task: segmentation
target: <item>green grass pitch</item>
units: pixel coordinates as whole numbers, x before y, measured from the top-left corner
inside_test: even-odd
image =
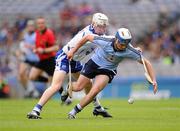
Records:
[[[121,131],[119,130],[126,131],[180,131],[180,99],[161,100],[147,101],[135,101],[135,103],[131,105],[124,99],[105,99],[101,100],[102,105],[109,108],[109,112],[113,115],[113,118],[107,119],[100,117],[96,117],[92,115],[92,110],[93,108],[91,104],[76,116],[78,117],[74,120],[67,119],[67,114],[74,106],[79,101],[74,101],[72,105],[68,106],[61,106],[59,100],[51,100],[43,109],[41,115],[43,119],[37,120],[30,120],[26,118],[26,115],[33,107],[36,104],[37,100],[4,100],[0,99],[0,131],[29,131],[33,130],[42,131],[56,131],[54,130],[63,131]]]

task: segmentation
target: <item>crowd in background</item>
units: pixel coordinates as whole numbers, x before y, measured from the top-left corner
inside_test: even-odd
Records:
[[[144,52],[150,52],[150,56],[151,60],[157,61],[162,58],[164,64],[169,64],[180,63],[180,25],[179,19],[180,15],[176,12],[168,12],[164,11],[159,14],[159,20],[151,27],[147,28],[145,35],[138,39],[135,43],[142,48]],[[13,65],[16,58],[15,55],[15,51],[19,48],[19,44],[22,38],[23,31],[25,30],[28,19],[34,19],[28,17],[24,14],[18,14],[16,21],[13,25],[10,25],[8,21],[4,20],[0,26],[0,78],[10,71],[16,70],[14,65]],[[64,9],[59,12],[59,24],[58,28],[52,25],[51,27],[55,32],[58,42],[61,46],[65,45],[75,34],[85,26],[90,23],[91,15],[95,12],[103,12],[97,7],[92,7],[85,2],[77,6],[69,6],[68,4],[64,6]],[[2,81],[1,79],[0,84],[1,86]]]
[[[59,28],[54,30],[57,34],[57,37],[61,43],[63,45],[67,43],[67,41],[71,39],[75,34],[86,26],[90,23],[91,23],[91,18],[93,13],[98,12],[103,12],[97,7],[93,7],[88,4],[89,3],[84,2],[77,6],[71,6],[68,4],[65,5],[63,9],[59,12],[60,24]]]
[[[65,5],[63,11],[62,9],[59,13],[59,25],[57,29],[56,27],[58,26],[53,27],[53,24],[51,27],[54,31],[56,35],[56,38],[61,47],[66,44],[68,40],[69,40],[79,31],[85,26],[90,23],[91,16],[94,12],[98,12],[100,10],[96,10],[86,3],[82,3],[77,7],[70,7],[69,5]],[[1,56],[0,65],[0,72],[4,72],[9,71],[8,67],[10,56],[15,54],[15,49],[19,48],[19,44],[22,39],[22,34],[26,27],[27,21],[35,18],[30,18],[27,16],[23,14],[18,14],[17,19],[13,25],[10,25],[8,21],[4,20],[0,26],[0,58]]]
[[[150,52],[150,58],[153,60],[157,60],[162,59],[164,64],[171,64],[180,63],[180,19],[180,13],[178,12],[169,12],[166,10],[162,10],[159,15],[157,23],[147,29],[144,36],[140,39],[138,44],[142,44],[143,48],[145,48],[145,52],[146,51]]]
[[[16,56],[16,53],[19,48],[19,45],[22,40],[24,32],[25,32],[28,20],[32,20],[36,18],[31,18],[24,14],[19,14],[16,20],[13,25],[10,25],[8,21],[4,20],[0,26],[0,74],[0,78],[2,78],[2,81],[0,81],[0,85],[4,85],[4,81],[3,78],[6,78],[6,75],[11,73],[17,76],[19,64],[21,62],[17,62],[19,61],[18,56]],[[60,49],[69,40],[79,31],[85,26],[90,23],[89,19],[91,19],[91,15],[96,11],[91,6],[86,3],[82,3],[77,7],[70,7],[68,4],[64,6],[64,9],[59,12],[59,24],[58,28],[52,24],[50,28],[53,30],[56,35],[57,42],[60,46]],[[0,92],[1,94],[1,89]],[[3,89],[2,92],[4,91]]]

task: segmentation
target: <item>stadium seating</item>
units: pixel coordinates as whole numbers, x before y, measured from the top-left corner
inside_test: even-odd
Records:
[[[92,1],[88,1],[92,6],[96,6],[95,5],[100,7],[100,9],[109,16],[110,16],[110,22],[112,18],[114,20],[115,20],[117,24],[117,27],[124,26],[130,28],[134,35],[135,33],[136,35],[137,36],[142,35],[143,31],[147,29],[152,23],[155,23],[158,18],[158,14],[162,8],[163,7],[167,7],[168,5],[168,10],[172,11],[178,10],[178,8],[180,5],[180,4],[177,0],[173,2],[172,2],[168,0],[155,0],[151,2],[152,1],[142,1],[132,4],[130,4],[130,1],[126,0],[113,0],[104,2],[104,0],[100,0],[96,1],[97,0],[90,0]],[[85,0],[69,0],[69,2],[73,5],[77,5]]]
[[[90,0],[92,1],[84,0],[70,0],[67,2],[71,5],[77,5],[85,1],[95,7],[99,6],[101,10],[111,17],[109,18],[115,20],[117,24],[117,27],[121,26],[125,26],[131,29],[132,32],[137,36],[142,35],[143,31],[158,19],[158,12],[162,9],[163,5],[165,8],[168,4],[168,10],[177,10],[180,5],[178,1],[179,0],[174,0],[174,3],[169,0],[153,0],[148,2],[141,0],[138,2],[130,5],[130,1],[126,0],[113,0],[104,2],[104,0]],[[35,0],[37,1],[31,0],[0,0],[0,17],[1,15],[0,24],[3,18],[5,18],[12,22],[14,21],[17,14],[22,13],[31,15],[36,16],[41,14],[45,15],[48,19],[54,18],[59,20],[58,12],[61,10],[64,4],[64,0]],[[8,13],[8,18],[7,16]]]
[[[166,7],[168,10],[173,11],[179,10],[180,4],[179,0],[173,0],[173,2],[170,0],[148,0],[150,1],[140,0],[135,3],[130,3],[130,0],[107,0],[105,3],[104,0],[89,0],[91,1],[85,0],[68,0],[68,4],[76,6],[85,1],[87,2],[95,8],[98,7],[105,13],[110,17],[110,23],[115,20],[116,28],[121,26],[125,26],[129,28],[135,37],[141,36],[147,28],[157,21],[159,12],[161,11],[163,7]],[[65,4],[65,0],[31,0],[0,0],[0,26],[5,18],[11,25],[16,21],[17,14],[22,13],[34,17],[38,15],[45,15],[49,22],[49,25],[52,25],[51,20],[59,21],[59,13],[63,8]],[[143,69],[138,67],[135,71],[133,67],[137,67],[136,63],[132,63],[128,61],[123,63],[122,63],[119,69],[119,75],[124,76],[132,75],[136,76],[137,75],[142,75],[138,73],[141,71],[143,72]],[[177,64],[171,65],[171,69],[167,66],[163,66],[162,62],[155,62],[154,64],[158,75],[167,76],[170,71],[172,75],[176,76],[180,74],[177,70],[179,69]]]

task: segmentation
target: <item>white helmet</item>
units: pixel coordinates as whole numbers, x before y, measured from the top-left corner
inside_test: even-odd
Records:
[[[122,28],[118,29],[118,30],[115,36],[117,38],[121,44],[125,44],[125,45],[129,44],[132,39],[132,37],[130,31],[126,28]]]
[[[95,26],[100,25],[108,25],[109,24],[108,19],[108,17],[104,14],[100,13],[96,13],[93,15],[92,22],[93,24],[94,22]]]

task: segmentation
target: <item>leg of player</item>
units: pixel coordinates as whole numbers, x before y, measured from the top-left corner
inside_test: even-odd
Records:
[[[40,74],[42,74],[43,71],[37,68],[33,67],[32,67],[29,74],[29,81],[27,82],[28,92],[32,92],[29,94],[33,95],[31,96],[37,98],[39,97],[39,93],[36,89],[33,82]]]
[[[96,95],[93,99],[93,101],[92,101],[94,106],[93,113],[93,115],[97,116],[100,115],[103,117],[113,117],[103,108],[105,107],[101,106],[101,104],[97,96]],[[91,83],[88,83],[84,89],[85,89],[85,93],[88,94],[90,91],[92,87],[92,81],[89,82]]]
[[[29,76],[31,87],[32,85],[32,81],[44,82],[47,83],[52,81],[53,71],[54,73],[54,68],[50,70],[52,72],[50,76],[50,74],[48,71],[49,78],[48,78],[44,76],[42,76],[42,74],[45,70],[40,69],[35,67],[33,67],[30,72]],[[63,88],[60,88],[59,92],[58,90],[59,94],[61,94],[63,90]],[[48,65],[51,66],[55,66],[52,64]],[[51,68],[50,66],[49,68]]]
[[[77,73],[73,73],[73,77],[77,80],[79,78],[78,82],[74,82],[72,83],[73,89],[73,91],[77,92],[83,90],[81,89],[85,89],[85,94],[88,94],[92,87],[92,81],[88,78],[82,75],[81,76],[79,72]],[[97,96],[96,95],[93,99],[94,110],[93,111],[93,115],[100,115],[104,117],[113,117],[102,107],[104,106],[101,106],[100,102]],[[70,98],[66,98],[68,97],[68,93],[67,92],[65,93],[60,97],[63,98],[64,101],[66,101]]]
[[[29,75],[29,79],[33,81],[37,79],[39,75],[40,76],[42,74],[43,70],[33,67],[32,68]]]
[[[106,75],[99,75],[95,77],[95,81],[89,93],[82,99],[81,99],[80,103],[75,106],[69,113],[68,116],[70,119],[75,118],[75,115],[79,112],[86,106],[91,102],[92,102],[94,97],[106,86],[109,80],[109,77]],[[80,82],[82,81],[79,81],[79,78],[78,81]],[[80,77],[82,76],[81,74]]]
[[[81,82],[81,77],[79,81],[82,83],[81,84],[81,85],[78,84],[77,86],[77,82],[72,82],[73,91],[77,92],[82,90],[82,88],[83,90],[86,85],[89,85],[90,82],[89,79],[82,78],[83,81]],[[68,91],[66,90],[64,90],[61,96],[61,100],[64,102],[68,100],[69,99],[71,99],[67,96],[69,96],[68,93]],[[72,73],[72,76],[76,81],[80,75],[80,73],[78,72],[76,73]],[[68,84],[67,86],[69,86]]]
[[[50,85],[53,79],[53,75],[51,76],[49,76],[48,81],[49,82],[47,87],[50,87]],[[61,95],[63,91],[63,87],[62,84],[58,86],[61,86],[59,90],[58,91],[59,94]]]
[[[37,81],[44,82],[48,82],[48,78],[41,75],[43,74],[41,73],[45,72],[41,69],[34,67],[32,67],[32,68],[29,75],[29,79],[32,81]]]
[[[61,70],[59,71],[54,71],[54,73],[51,86],[48,88],[46,90],[41,97],[38,103],[33,109],[30,113],[27,114],[27,117],[30,119],[39,119],[40,117],[40,113],[42,109],[42,108],[53,95],[60,89],[66,75],[66,72]]]
[[[38,90],[37,92],[35,88],[32,84],[31,86],[32,83],[28,81],[28,64],[27,64],[23,62],[21,62],[19,68],[19,73],[18,77],[21,84],[25,90],[24,97],[29,98],[29,97],[33,97],[37,98],[39,95]]]
[[[27,79],[27,74],[28,70],[27,72],[28,68],[28,65],[26,63],[22,62],[21,62],[19,66],[19,71],[18,75],[19,73],[18,78],[22,85],[24,89],[27,89],[27,83],[28,77]]]
[[[90,91],[92,87],[92,81],[88,78],[82,75],[80,75],[78,82],[74,82],[73,85],[73,90],[80,91],[84,88],[85,89],[85,93],[88,94]],[[93,111],[93,115],[97,115],[96,116],[100,115],[104,117],[113,117],[102,107],[104,106],[101,106],[100,102],[97,96],[96,95],[93,99],[94,110]]]

